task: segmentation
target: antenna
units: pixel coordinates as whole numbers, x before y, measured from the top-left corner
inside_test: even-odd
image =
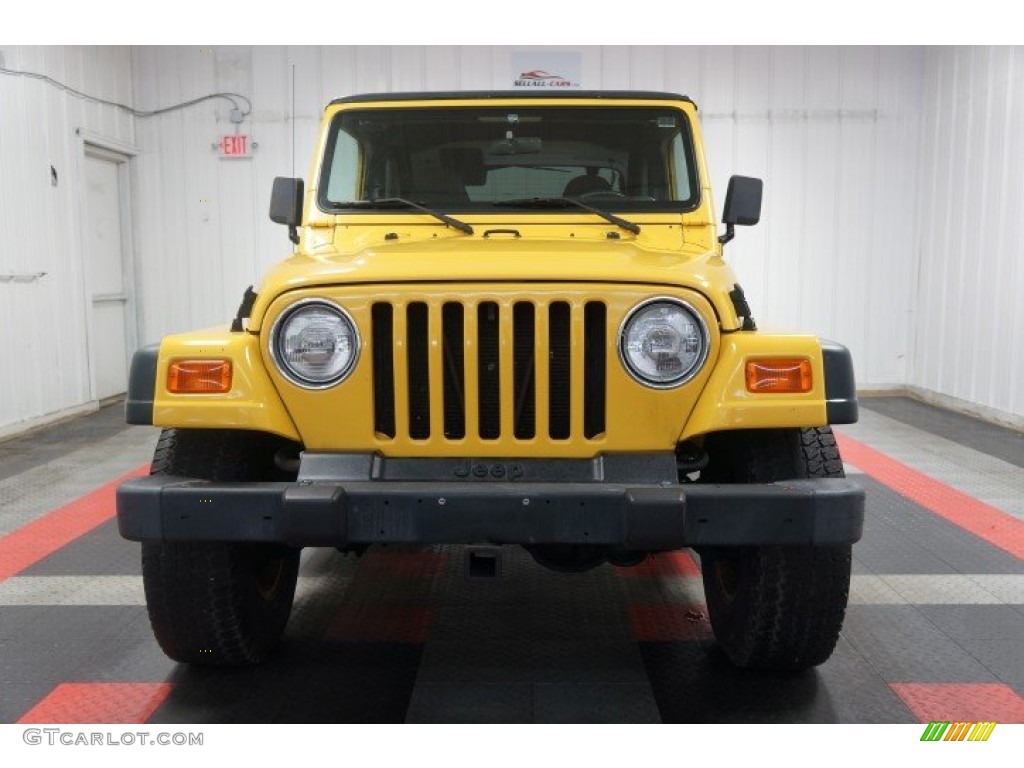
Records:
[[[296,178],[295,165],[295,157],[296,153],[295,144],[295,63],[290,63],[291,73],[291,174],[292,178]],[[292,228],[290,234],[293,244],[293,253],[297,251],[297,246],[299,239],[294,228]]]
[[[290,64],[291,72],[291,174],[294,179],[295,176],[295,87],[295,63]]]

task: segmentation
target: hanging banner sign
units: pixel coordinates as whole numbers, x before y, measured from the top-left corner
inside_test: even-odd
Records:
[[[516,89],[572,89],[581,87],[581,53],[576,51],[516,51],[511,54],[512,87]]]

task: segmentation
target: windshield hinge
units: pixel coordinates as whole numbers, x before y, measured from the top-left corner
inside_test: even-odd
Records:
[[[231,326],[230,332],[239,333],[244,331],[243,324],[243,320],[250,318],[253,306],[257,297],[257,293],[253,291],[253,287],[251,284],[245,291],[240,305]]]
[[[751,315],[751,310],[745,297],[744,292],[739,284],[734,284],[734,289],[728,294],[732,302],[737,317],[742,318],[742,325],[741,329],[745,331],[752,331],[757,330],[755,322]]]

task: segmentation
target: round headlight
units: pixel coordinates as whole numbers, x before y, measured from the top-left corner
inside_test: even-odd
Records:
[[[356,326],[347,313],[337,305],[320,299],[309,299],[296,303],[278,318],[271,332],[270,352],[282,375],[300,386],[308,388],[326,388],[339,383],[352,371],[358,357],[360,343]]]
[[[679,386],[692,378],[700,369],[707,358],[709,342],[707,328],[700,314],[685,302],[671,298],[658,298],[640,304],[631,311],[622,325],[619,341],[620,356],[628,372],[640,382],[651,387],[664,388]]]

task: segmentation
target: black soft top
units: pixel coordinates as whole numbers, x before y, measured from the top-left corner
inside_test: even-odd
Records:
[[[475,91],[399,92],[388,92],[360,94],[333,99],[330,105],[354,103],[388,101],[425,101],[463,99],[477,99],[481,100],[496,99],[601,99],[616,100],[627,99],[683,101],[696,105],[688,96],[670,92],[608,90],[604,91],[548,88],[533,90],[526,88],[513,90]]]

